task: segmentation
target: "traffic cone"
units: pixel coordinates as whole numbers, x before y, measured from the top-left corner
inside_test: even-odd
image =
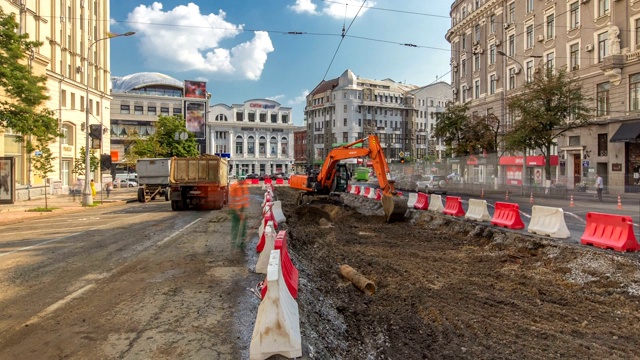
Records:
[[[481,198],[484,198],[484,189],[482,189],[481,194]]]
[[[622,210],[623,208],[621,201],[621,198],[619,194],[618,196],[617,209]]]
[[[531,205],[532,204],[534,203],[533,195],[532,191],[530,197],[529,201]]]
[[[505,200],[508,201],[509,199],[508,189],[506,192]]]
[[[575,207],[573,195],[572,193],[570,197],[570,202],[569,206],[571,207]]]

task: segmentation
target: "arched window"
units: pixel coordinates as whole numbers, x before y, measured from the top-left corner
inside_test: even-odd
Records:
[[[264,136],[260,136],[259,141],[259,155],[262,156],[266,156],[266,139]]]
[[[248,139],[248,154],[251,155],[255,155],[255,140],[253,136],[249,136]]]
[[[273,135],[270,139],[270,154],[273,156],[277,156],[277,138],[274,136]]]
[[[74,143],[74,137],[73,126],[69,124],[63,124],[62,127],[62,132],[63,136],[60,141],[61,141],[61,144],[66,145],[73,145]]]
[[[285,137],[284,136],[281,140],[281,155],[283,156],[287,156],[288,154],[288,139]]]
[[[228,121],[226,115],[222,114],[218,114],[217,116],[216,114],[215,121],[226,121],[224,122]]]
[[[243,140],[242,136],[238,135],[236,138],[235,145],[235,151],[236,155],[242,155],[243,153]]]

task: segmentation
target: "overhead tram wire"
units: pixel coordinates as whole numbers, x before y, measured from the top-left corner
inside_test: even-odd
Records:
[[[340,41],[337,48],[323,77],[323,81],[325,80],[328,73],[336,56],[347,33],[362,9],[362,8],[366,2],[366,0],[364,0],[360,7],[358,11],[345,31],[344,27],[344,23],[343,25],[343,29]],[[345,19],[346,17],[346,7],[345,9]]]

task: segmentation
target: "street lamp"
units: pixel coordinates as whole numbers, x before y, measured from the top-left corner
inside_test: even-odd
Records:
[[[91,165],[90,152],[90,120],[89,83],[90,79],[89,60],[91,49],[94,45],[100,41],[123,36],[131,36],[135,34],[135,32],[128,32],[121,34],[109,33],[106,37],[95,40],[89,46],[85,58],[86,84],[85,107],[85,133],[86,137],[85,146],[85,181],[82,202],[82,206],[89,206],[93,205],[93,198],[90,186],[89,174]]]

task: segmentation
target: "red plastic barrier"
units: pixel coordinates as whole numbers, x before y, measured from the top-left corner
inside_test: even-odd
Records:
[[[495,204],[495,209],[493,217],[490,224],[511,229],[522,229],[525,227],[520,216],[519,205],[515,203],[497,202]]]
[[[284,179],[281,178],[277,178],[276,181],[276,185],[280,185],[284,184]]]
[[[444,214],[450,215],[458,217],[462,217],[465,216],[465,212],[462,206],[461,199],[460,197],[450,196],[446,196],[445,207],[443,211]]]
[[[352,187],[353,186],[349,184],[347,187],[347,193],[351,193]]]
[[[259,179],[251,179],[251,184],[256,185],[260,184],[259,183]]]
[[[274,250],[280,250],[281,264],[282,272],[285,282],[290,293],[294,299],[297,299],[298,291],[298,285],[299,273],[293,264],[288,253],[286,231],[279,231],[274,244]],[[266,280],[264,286],[261,290],[261,297],[264,298],[267,291]]]
[[[376,195],[375,199],[376,201],[380,201],[382,198],[382,191],[380,189],[376,189]]]
[[[270,209],[263,216],[264,227],[266,227],[269,221],[273,222],[274,229],[276,230],[278,229],[278,225],[275,219],[275,217]],[[263,231],[262,236],[260,238],[256,247],[256,251],[259,253],[263,251],[266,242],[266,238]]]
[[[417,195],[418,196],[414,206],[415,209],[423,210],[427,210],[429,205],[429,199],[428,195],[424,193],[418,192]]]
[[[581,244],[594,246],[606,249],[611,249],[622,252],[631,251],[639,251],[640,247],[634,234],[632,217],[627,216],[590,212],[586,214],[586,227],[581,239]]]
[[[370,187],[366,187],[364,192],[363,196],[368,197],[370,195],[371,189]]]
[[[265,178],[264,180],[264,184],[272,184],[272,179],[270,178]]]
[[[399,196],[403,196],[403,193],[401,191],[397,191],[397,195]]]
[[[358,195],[360,194],[360,191],[361,187],[359,186],[354,186],[354,188],[351,188],[354,190],[353,194]]]

